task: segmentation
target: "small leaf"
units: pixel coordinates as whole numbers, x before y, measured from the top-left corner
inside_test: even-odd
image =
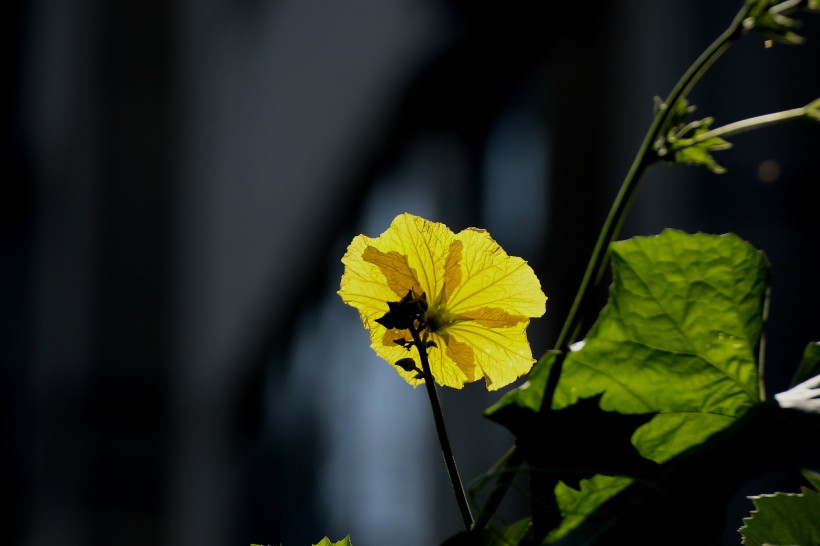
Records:
[[[581,481],[579,490],[574,489],[560,482],[555,491],[563,519],[560,526],[552,531],[545,540],[546,544],[554,543],[582,523],[589,513],[632,483],[631,479],[621,476],[610,476],[596,475],[590,479]]]
[[[685,99],[679,99],[675,104],[653,147],[659,159],[670,164],[697,165],[705,166],[717,174],[724,173],[725,169],[718,165],[712,157],[710,152],[724,150],[730,148],[731,144],[721,138],[704,136],[709,130],[714,120],[710,117],[699,120],[686,122],[696,108]],[[656,98],[656,111],[661,111],[667,107],[662,103],[658,103]]]
[[[809,104],[805,107],[806,111],[806,116],[810,119],[814,121],[820,122],[820,97]],[[820,0],[817,1],[820,2]]]
[[[337,542],[330,542],[329,538],[325,537],[319,542],[312,546],[352,546],[351,540],[349,535]]]
[[[492,527],[485,532],[483,541],[481,542],[482,546],[516,546],[520,544],[531,527],[531,517],[526,517],[506,526],[496,527]]]
[[[446,539],[440,546],[519,546],[524,540],[531,527],[531,517],[526,517],[508,525],[494,526],[489,526],[483,529],[474,529],[471,531],[463,531]]]
[[[801,26],[801,22],[788,17],[776,9],[779,0],[747,0],[747,4],[751,6],[747,17],[743,22],[744,29],[748,31],[754,29],[759,31],[770,38],[786,44],[801,44],[806,40],[791,30]],[[813,10],[818,1],[810,0],[809,8]]]
[[[791,382],[791,386],[794,386],[820,374],[820,342],[813,342],[808,344],[804,350],[800,364]]]
[[[395,362],[395,365],[409,372],[413,371],[418,370],[414,358],[402,358]]]
[[[744,525],[739,531],[743,537],[742,544],[750,546],[763,546],[768,544],[781,545],[813,545],[820,544],[820,494],[807,488],[803,488],[800,494],[779,493],[750,497],[755,507],[750,517],[743,519]]]
[[[684,99],[680,99],[675,106],[661,133],[662,135],[654,144],[655,151],[659,159],[670,164],[693,165],[705,166],[713,172],[719,175],[727,171],[712,158],[711,153],[727,149],[731,147],[730,143],[721,138],[713,136],[707,136],[714,119],[709,117],[694,121],[686,122],[695,109]]]
[[[811,470],[805,469],[801,471],[803,476],[816,491],[820,492],[820,473]]]
[[[679,145],[679,149],[673,148],[673,153],[674,160],[672,163],[683,165],[687,165],[704,166],[716,174],[722,174],[726,172],[726,169],[717,163],[712,156],[710,152],[724,150],[730,148],[731,144],[724,140],[716,137],[712,137],[701,142],[683,145]]]

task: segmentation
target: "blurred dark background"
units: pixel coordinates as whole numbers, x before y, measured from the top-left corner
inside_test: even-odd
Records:
[[[355,544],[432,545],[460,529],[425,398],[372,356],[356,314],[336,297],[344,247],[357,232],[377,236],[397,212],[410,211],[461,229],[472,224],[486,227],[506,250],[531,262],[549,298],[547,315],[531,324],[534,353],[550,348],[607,210],[652,117],[652,96],[666,94],[687,66],[727,26],[742,2],[570,2],[441,0],[161,1],[11,1],[6,8],[4,135],[8,152],[0,224],[2,420],[3,545],[280,544],[295,546],[350,534]],[[730,173],[720,176],[695,168],[653,168],[643,185],[622,236],[657,233],[665,227],[717,233],[734,231],[766,252],[772,262],[773,290],[768,335],[767,387],[770,394],[786,388],[805,344],[820,337],[819,269],[820,125],[795,123],[734,138],[735,147],[716,156]],[[701,113],[721,123],[806,104],[820,95],[820,17],[804,17],[807,45],[765,47],[762,36],[747,37],[720,60],[691,97]],[[511,436],[479,415],[500,396],[474,385],[441,394],[463,478],[468,482],[487,470],[510,444]]]

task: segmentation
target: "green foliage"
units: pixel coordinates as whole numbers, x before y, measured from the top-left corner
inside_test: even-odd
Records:
[[[529,530],[531,525],[531,518],[527,517],[519,520],[509,525],[488,528],[484,533],[481,542],[482,546],[512,546],[520,544]]]
[[[813,121],[820,122],[820,97],[809,104],[805,108],[806,112],[806,116]]]
[[[350,539],[349,535],[337,542],[331,542],[329,538],[325,537],[321,539],[318,543],[312,546],[353,546]],[[263,546],[256,544],[252,544],[249,546]]]
[[[804,39],[794,32],[800,22],[788,16],[798,9],[820,10],[820,0],[746,0],[730,27],[692,64],[665,101],[656,100],[656,115],[603,228],[579,292],[554,350],[544,353],[525,382],[486,411],[486,416],[508,428],[516,437],[516,449],[480,482],[499,477],[488,497],[509,488],[515,473],[528,472],[531,515],[502,526],[493,515],[501,500],[488,498],[477,526],[450,537],[445,546],[509,546],[519,544],[680,544],[709,543],[722,533],[724,508],[739,486],[773,468],[791,468],[817,457],[813,440],[820,436],[818,417],[795,404],[797,411],[763,398],[759,358],[770,272],[765,255],[735,235],[688,234],[670,229],[657,236],[614,242],[644,171],[655,162],[703,166],[715,173],[726,172],[711,155],[732,145],[722,137],[792,119],[807,118],[820,122],[820,98],[803,108],[747,119],[713,130],[713,117],[691,120],[695,108],[685,99],[701,76],[732,43],[753,29],[783,43],[800,44]],[[820,474],[805,474],[814,491],[805,487],[799,494],[776,493],[753,498],[756,509],[741,530],[745,544],[820,544]],[[609,257],[613,273],[608,302],[583,340],[566,347],[597,309],[589,310],[587,295]],[[820,341],[808,344],[794,379],[795,385],[820,374]],[[416,367],[410,360],[398,362],[411,372]],[[804,392],[788,392],[800,403]],[[335,546],[326,538],[316,546]],[[336,545],[350,546],[349,536]]]
[[[614,277],[610,301],[584,342],[567,356],[552,408],[564,408],[582,399],[601,394],[600,409],[628,414],[656,412],[656,417],[636,431],[633,442],[643,456],[660,463],[725,427],[760,399],[756,349],[762,326],[763,299],[769,269],[764,256],[736,236],[689,235],[668,229],[661,236],[637,238],[611,245]]]
[[[672,164],[704,166],[716,174],[723,174],[726,170],[718,164],[711,155],[712,152],[724,150],[730,148],[731,144],[721,138],[707,135],[715,119],[709,117],[694,121],[686,121],[697,108],[688,103],[687,99],[680,99],[672,106],[673,110],[669,118],[668,123],[653,146],[656,153],[661,160],[667,163]],[[656,108],[662,109],[668,106],[656,100]]]
[[[792,382],[792,386],[796,385],[810,378],[820,374],[820,342],[813,342],[808,344],[804,350],[800,365],[794,376]]]
[[[534,412],[540,411],[545,394],[546,387],[552,366],[560,355],[560,351],[550,350],[541,357],[529,376],[529,380],[516,389],[509,392],[502,397],[500,401],[486,411],[484,415],[505,425],[504,418],[501,414],[505,414],[509,412],[517,413],[517,410],[528,410]]]
[[[522,544],[531,526],[531,517],[525,517],[507,525],[494,525],[481,529],[477,529],[472,532],[463,532],[453,536],[443,542],[441,546],[516,546]]]
[[[562,518],[561,525],[549,533],[545,540],[546,544],[551,544],[566,536],[570,531],[582,523],[596,508],[628,486],[633,480],[622,476],[610,476],[596,475],[589,479],[581,480],[580,489],[576,490],[560,481],[556,487],[555,492]]]
[[[652,424],[640,431],[638,442],[645,456],[660,462],[698,440],[690,435],[706,435],[723,427],[760,398],[755,352],[762,326],[762,307],[768,268],[763,255],[735,236],[690,235],[668,229],[661,235],[616,243],[612,247],[614,281],[609,303],[584,342],[567,355],[552,409],[562,409],[582,399],[601,394],[601,410],[631,413],[659,412]],[[558,353],[550,352],[543,357],[526,384],[508,394],[486,414],[505,424],[510,407],[539,411],[549,373]]]
[[[349,535],[337,542],[332,542],[326,537],[325,537],[313,546],[352,546],[351,540]]]
[[[744,525],[739,531],[743,537],[742,544],[752,546],[777,545],[820,545],[820,493],[803,486],[800,494],[780,493],[750,497],[755,507],[750,517],[743,519]]]
[[[782,2],[778,0],[747,0],[748,14],[743,23],[744,29],[749,30],[754,29],[759,31],[770,38],[786,44],[801,44],[805,41],[803,37],[797,34],[792,30],[801,27],[801,22],[786,15],[787,9],[791,9],[792,2]],[[820,3],[816,0],[810,0],[802,3],[811,10],[817,10]]]
[[[820,473],[808,470],[803,470],[802,474],[804,478],[805,478],[815,491],[820,491]]]
[[[597,454],[599,468],[610,468],[609,475],[594,475],[569,485],[567,475],[559,473],[554,497],[563,520],[546,538],[557,541],[633,481],[626,469],[651,468],[653,464],[662,464],[736,422],[761,399],[756,353],[763,323],[764,297],[767,289],[768,265],[764,255],[734,235],[715,236],[667,230],[660,235],[623,241],[611,245],[613,276],[610,299],[584,341],[575,344],[566,356],[552,401],[551,434],[554,444],[574,454],[558,461],[553,455],[529,452],[530,463],[562,467],[583,461],[585,451]],[[527,384],[511,392],[486,414],[512,429],[523,446],[536,445],[545,433],[543,420],[538,417],[551,369],[559,358],[555,351],[544,356]],[[583,441],[576,428],[561,429],[561,417],[571,409],[573,421],[595,409],[585,429],[601,443],[585,445],[575,453],[570,446]],[[618,443],[635,451],[617,464],[600,458],[601,450],[609,449],[609,457],[614,459]]]

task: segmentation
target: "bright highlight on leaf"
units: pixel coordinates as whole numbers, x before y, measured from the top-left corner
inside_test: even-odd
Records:
[[[407,364],[409,341],[403,320],[417,321],[424,329],[432,375],[440,385],[457,388],[484,377],[488,390],[494,390],[509,384],[530,370],[534,361],[526,333],[530,318],[540,317],[545,311],[546,298],[533,271],[522,258],[508,256],[485,230],[469,228],[455,234],[444,225],[405,213],[396,217],[386,231],[376,238],[360,235],[354,238],[342,259],[345,269],[338,292],[344,302],[358,310],[364,326],[370,331],[371,346],[378,355],[391,364],[404,379],[414,386],[424,382],[417,371]]]

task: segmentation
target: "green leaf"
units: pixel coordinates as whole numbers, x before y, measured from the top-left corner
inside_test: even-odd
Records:
[[[325,537],[313,546],[352,546],[351,540],[349,535],[339,541],[334,543],[329,540],[329,538]]]
[[[622,476],[609,476],[598,475],[580,482],[580,489],[574,489],[560,481],[555,491],[562,517],[561,525],[549,533],[544,542],[546,544],[552,544],[565,536],[572,530],[582,523],[587,516],[596,508],[628,486],[633,480]]]
[[[761,399],[755,352],[762,326],[762,304],[769,270],[764,255],[736,236],[688,235],[673,229],[655,237],[639,237],[611,245],[614,277],[610,301],[584,342],[567,356],[553,403],[554,410],[573,404],[580,399],[602,394],[600,405],[603,410],[630,414],[655,412],[659,415],[637,430],[632,442],[644,457],[661,463],[730,424]]]
[[[555,467],[553,474],[565,482],[555,490],[558,509],[574,521],[561,525],[555,533],[563,533],[594,512],[607,497],[606,479],[594,472],[624,479],[633,473],[618,468],[631,468],[644,475],[638,462],[661,465],[737,422],[751,408],[762,402],[757,364],[757,349],[763,325],[763,300],[767,289],[768,265],[764,255],[735,235],[686,234],[672,229],[653,237],[639,237],[611,245],[613,276],[610,299],[584,341],[574,344],[563,360],[561,374],[552,399],[551,414],[545,420],[537,417],[544,399],[548,378],[560,354],[553,352],[544,355],[524,386],[512,391],[487,412],[487,416],[513,430],[522,446],[538,446],[549,433],[547,452],[530,452],[531,464]],[[583,443],[578,430],[560,418],[570,409],[583,406],[580,415],[588,416],[590,403],[604,411],[592,423],[617,414],[635,416],[630,441],[637,455],[611,451],[597,459],[578,461],[574,471],[560,455],[574,445]],[[574,496],[565,477],[584,468],[593,479]],[[609,419],[607,427],[622,428],[630,423]],[[595,493],[581,503],[577,495],[589,495],[593,486]],[[588,420],[581,430],[593,432]],[[613,457],[620,457],[619,466],[613,464]],[[592,451],[601,454],[601,446]]]
[[[801,471],[803,476],[809,483],[813,487],[815,491],[820,491],[820,473],[806,469]]]
[[[613,280],[609,301],[584,341],[574,345],[564,361],[562,373],[554,395],[552,410],[560,410],[599,395],[601,411],[628,414],[655,414],[649,421],[635,429],[631,442],[640,455],[660,465],[734,423],[761,400],[756,354],[763,322],[763,304],[769,269],[764,255],[734,235],[715,236],[667,230],[657,237],[639,237],[611,245]],[[564,491],[555,490],[560,510],[573,512],[573,522],[562,524],[558,531],[565,532],[594,511],[608,496],[596,493],[582,503]],[[593,482],[599,489],[602,482]]]
[[[778,0],[746,0],[749,7],[748,15],[743,22],[743,26],[746,31],[755,29],[772,39],[788,44],[800,44],[804,42],[803,38],[791,30],[800,27],[802,22],[788,17],[777,10],[777,5],[783,3]],[[812,0],[807,4],[810,9],[816,9],[817,0]]]
[[[723,150],[727,149],[731,147],[730,143],[718,137],[712,137],[699,141],[696,138],[708,130],[708,126],[704,126],[697,130],[693,138],[689,139],[678,140],[671,147],[675,164],[684,165],[704,166],[716,174],[722,174],[726,172],[726,169],[717,163],[712,156],[711,152]],[[711,118],[707,118],[707,119],[711,125]]]
[[[530,374],[529,379],[519,387],[508,392],[494,405],[486,410],[485,415],[497,422],[507,425],[514,423],[521,410],[536,412],[540,411],[545,391],[547,380],[552,366],[560,353],[559,351],[550,350],[543,355]]]
[[[483,529],[474,529],[471,531],[463,531],[450,537],[441,544],[441,546],[517,546],[523,542],[531,526],[531,517],[525,517],[509,525],[495,526],[489,526]]]
[[[820,122],[820,98],[818,98],[805,106],[806,116],[813,121]],[[820,2],[820,0],[817,1]]]
[[[820,342],[813,342],[808,344],[804,350],[800,364],[791,382],[791,386],[794,386],[820,374]]]
[[[800,494],[779,493],[750,497],[755,507],[750,517],[743,519],[744,525],[739,531],[743,537],[742,544],[752,546],[775,545],[815,545],[820,543],[820,494],[807,488],[803,488]]]
[[[721,138],[707,135],[715,119],[709,117],[699,120],[686,122],[696,108],[688,103],[687,99],[679,99],[675,104],[671,113],[661,133],[661,137],[654,143],[653,147],[659,159],[670,164],[693,165],[705,166],[713,172],[719,175],[727,171],[712,158],[711,152],[724,150],[731,147],[730,143]],[[656,103],[656,109],[663,109],[666,105]]]
[[[531,517],[525,517],[509,525],[500,527],[494,527],[487,530],[481,543],[484,546],[515,546],[521,543],[529,530],[531,525]]]

